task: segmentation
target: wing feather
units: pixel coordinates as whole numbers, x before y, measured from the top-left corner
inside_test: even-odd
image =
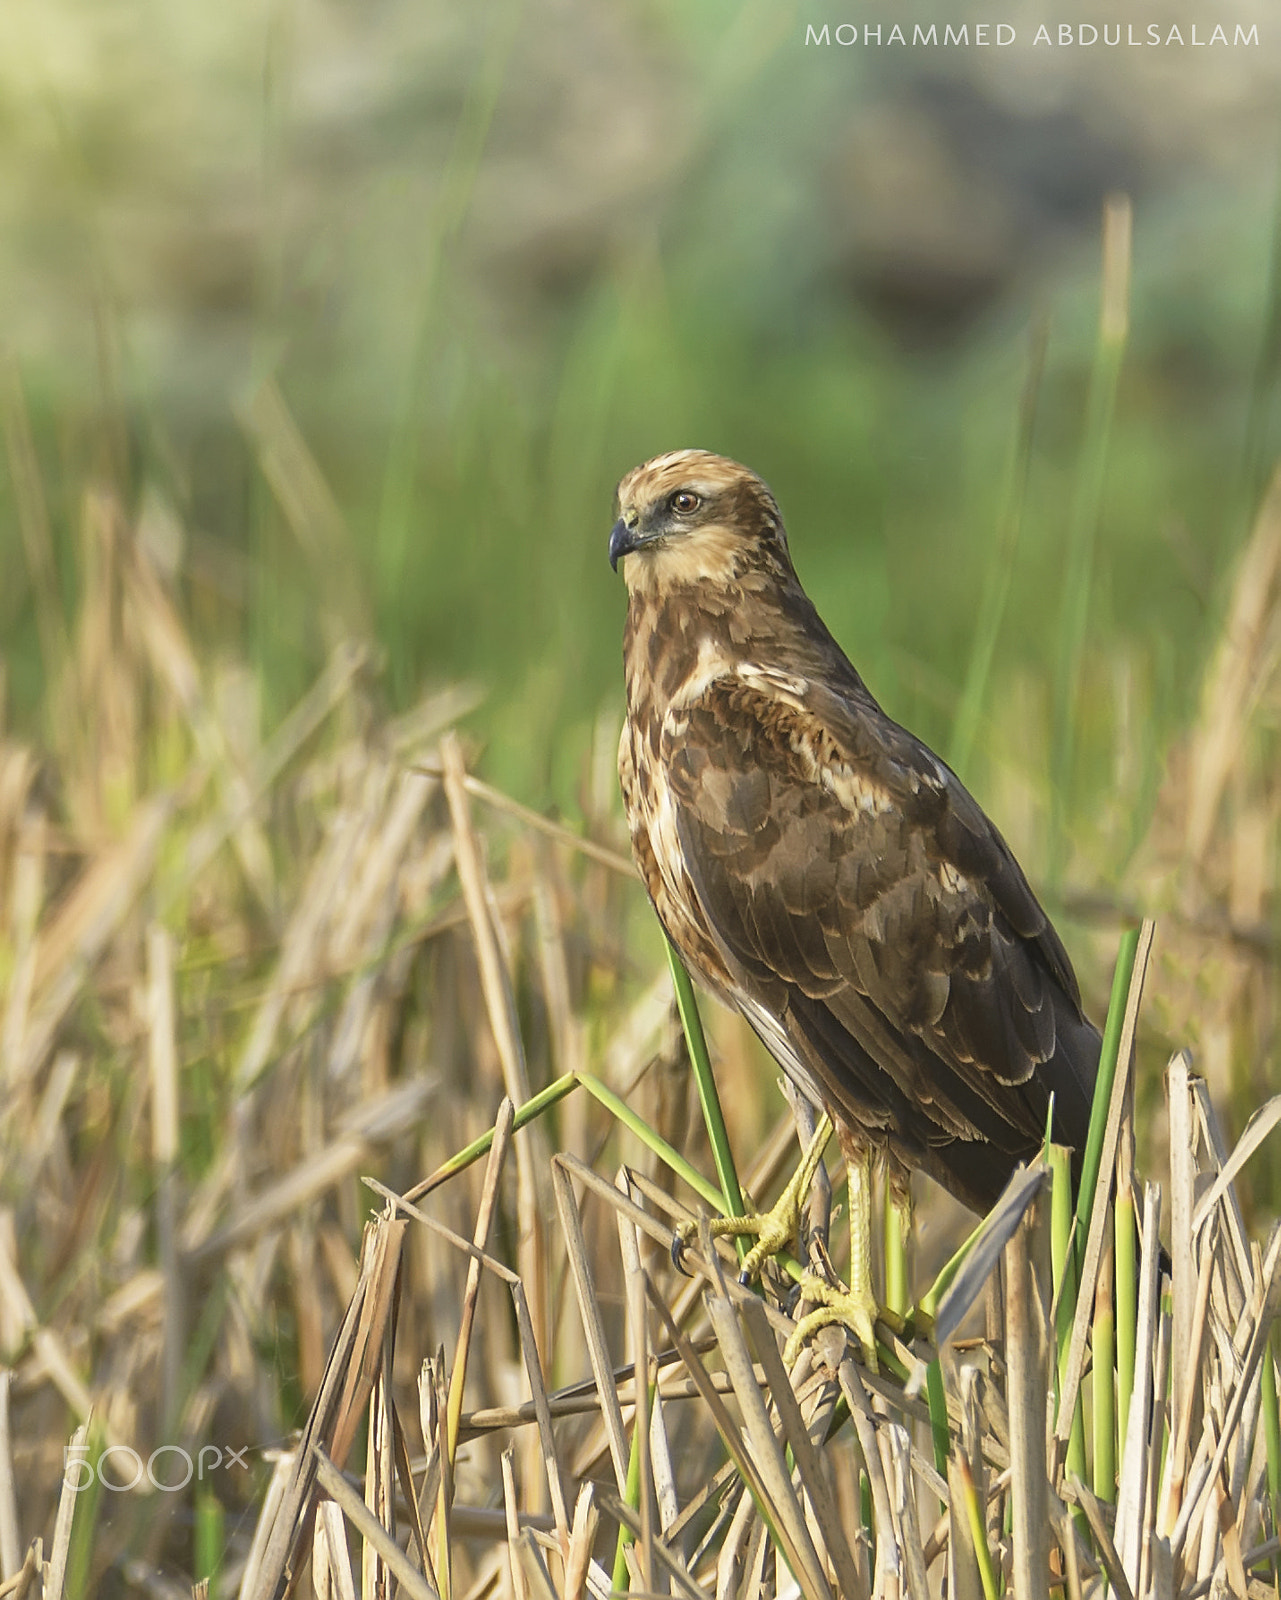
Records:
[[[1039,1144],[1051,1089],[1058,1095],[1058,1134],[1072,1144],[1083,1142],[1098,1039],[1081,1015],[1077,986],[1067,956],[1004,841],[954,775],[865,695],[843,695],[824,683],[782,696],[765,680],[721,677],[681,708],[681,727],[666,729],[659,754],[669,787],[683,864],[702,921],[743,997],[774,1019],[838,1113],[865,1130],[876,1129],[913,1164],[924,1165],[965,1198],[987,1201],[1013,1166]],[[983,1167],[963,1145],[990,1142],[1008,1158]]]

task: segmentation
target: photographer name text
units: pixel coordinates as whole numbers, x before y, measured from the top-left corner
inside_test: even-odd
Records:
[[[1260,43],[1258,24],[1136,23],[1095,24],[1081,23],[1041,24],[1033,31],[1007,22],[904,24],[844,23],[806,24],[805,46],[966,48],[979,47],[1005,48],[1020,43],[1057,48],[1121,47],[1258,48]]]

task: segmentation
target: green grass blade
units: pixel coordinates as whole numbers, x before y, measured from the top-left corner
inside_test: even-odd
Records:
[[[1050,1155],[1054,1174],[1051,1229],[1058,1354],[1056,1373],[1058,1394],[1063,1392],[1072,1325],[1075,1315],[1089,1221],[1101,1175],[1102,1150],[1126,1005],[1139,942],[1139,930],[1129,930],[1121,937],[1102,1043],[1075,1214],[1071,1207],[1070,1165],[1067,1153],[1056,1148]],[[1068,1442],[1067,1469],[1087,1482],[1084,1411],[1079,1390]],[[1084,1515],[1077,1510],[1072,1514],[1084,1531]]]
[[[981,1220],[962,1244],[940,1270],[933,1284],[919,1303],[919,1310],[933,1322],[940,1303],[982,1232],[984,1224]]]
[[[1072,1247],[1072,1203],[1070,1151],[1062,1145],[1051,1145],[1047,1154],[1052,1176],[1051,1199],[1051,1251],[1053,1292],[1057,1303],[1056,1330],[1058,1381],[1062,1385],[1077,1295],[1074,1251]]]
[[[725,1203],[720,1191],[713,1185],[606,1085],[590,1074],[577,1074],[577,1082],[640,1140],[679,1177],[714,1209],[721,1210]],[[739,1215],[740,1211],[727,1214]]]
[[[627,1105],[618,1095],[599,1079],[588,1073],[564,1074],[516,1109],[513,1120],[514,1133],[547,1111],[576,1088],[583,1088],[637,1137],[712,1208],[726,1215],[722,1193]],[[461,1172],[488,1153],[494,1139],[491,1128],[452,1156],[405,1196],[412,1201],[418,1199]]]
[[[619,1529],[611,1578],[611,1592],[621,1594],[626,1593],[630,1586],[630,1576],[625,1556],[626,1546],[634,1542],[635,1535],[627,1524],[621,1523]],[[635,1422],[633,1426],[625,1494],[625,1504],[632,1510],[639,1509],[640,1493],[640,1445],[639,1422]],[[653,1391],[651,1386],[651,1407],[653,1403]]]
[[[960,1475],[966,1517],[969,1523],[984,1592],[985,1600],[998,1600],[1000,1593],[999,1579],[988,1543],[986,1526],[982,1506],[967,1463],[962,1457],[960,1461]]]
[[[860,1467],[859,1474],[860,1506],[861,1521],[867,1542],[869,1571],[876,1572],[876,1527],[870,1480],[866,1468]]]
[[[194,1526],[194,1574],[197,1581],[208,1578],[208,1600],[219,1600],[221,1589],[219,1573],[226,1547],[225,1511],[217,1496],[208,1486],[203,1486],[196,1496]]]
[[[940,1361],[936,1358],[927,1366],[927,1395],[930,1417],[931,1434],[936,1468],[942,1477],[946,1478],[948,1457],[950,1452],[950,1437],[942,1370]]]
[[[680,957],[669,941],[664,941],[696,1085],[723,1198],[712,1202],[722,1207],[724,1216],[743,1216],[745,1208],[710,1062],[706,1041],[691,981]]]
[[[1125,1010],[1139,942],[1140,930],[1131,928],[1121,936],[1104,1031],[1086,1146],[1082,1161],[1082,1174],[1076,1209],[1076,1231],[1074,1251],[1078,1273],[1082,1264],[1090,1214],[1100,1177],[1101,1156]]]
[[[94,1562],[94,1547],[99,1521],[104,1483],[101,1459],[108,1442],[104,1426],[96,1415],[89,1420],[87,1451],[81,1459],[93,1469],[92,1477],[75,1497],[70,1541],[65,1572],[64,1594],[68,1600],[84,1600],[90,1593],[89,1581]],[[117,1485],[129,1479],[133,1463],[117,1458],[109,1461],[106,1481]]]
[[[472,1165],[475,1161],[488,1154],[493,1142],[494,1132],[492,1127],[444,1162],[427,1178],[410,1191],[406,1197],[413,1200],[420,1198]],[[512,1128],[513,1133],[530,1123],[579,1086],[577,1074],[567,1073],[535,1094],[515,1110]]]
[[[1051,1200],[1051,1256],[1053,1291],[1057,1303],[1056,1326],[1057,1357],[1053,1375],[1057,1403],[1064,1390],[1072,1327],[1077,1301],[1077,1268],[1072,1239],[1073,1231],[1070,1153],[1065,1146],[1052,1145],[1048,1151],[1052,1177]],[[1068,1443],[1067,1469],[1084,1479],[1086,1468],[1085,1429],[1082,1399],[1078,1391]],[[1073,1516],[1084,1534],[1087,1530],[1084,1514],[1074,1507]]]

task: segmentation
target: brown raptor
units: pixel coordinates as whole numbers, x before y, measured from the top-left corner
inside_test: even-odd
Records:
[[[883,711],[820,618],[796,577],[779,508],[764,481],[736,462],[699,450],[681,450],[649,460],[621,480],[609,546],[611,564],[623,563],[629,597],[624,643],[627,713],[618,759],[635,861],[665,931],[700,983],[746,1018],[793,1081],[834,1120],[853,1176],[877,1152],[902,1190],[908,1169],[921,1169],[976,1211],[988,1210],[1016,1166],[1039,1150],[1053,1094],[1055,1140],[1083,1150],[1100,1045],[1063,946],[1000,833],[947,765]],[[850,1286],[868,1310],[867,1282]]]

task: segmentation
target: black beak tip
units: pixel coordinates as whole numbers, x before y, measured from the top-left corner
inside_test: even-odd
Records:
[[[612,570],[617,571],[619,559],[633,548],[632,534],[625,521],[620,518],[611,529],[608,546],[608,554]]]

